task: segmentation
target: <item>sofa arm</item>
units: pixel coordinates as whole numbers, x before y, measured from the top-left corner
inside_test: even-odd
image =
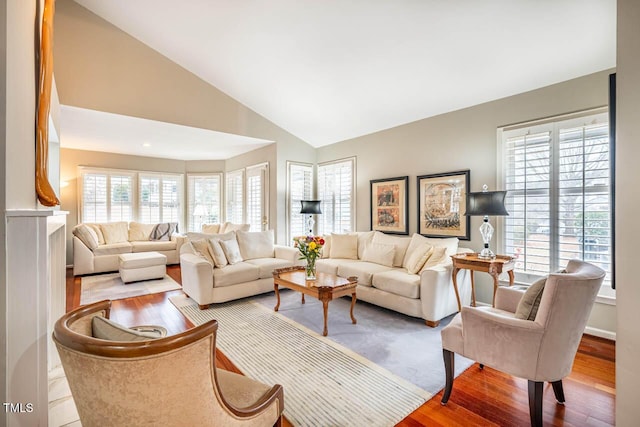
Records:
[[[420,274],[420,297],[422,306],[423,318],[432,324],[436,324],[443,318],[458,311],[457,301],[452,281],[452,265],[449,263],[445,263],[423,270]],[[467,271],[462,270],[458,275],[457,280],[459,293],[462,304],[468,304],[470,300],[470,277]]]
[[[304,261],[299,259],[301,255],[298,249],[292,247],[280,245],[275,245],[275,258],[286,260],[292,263],[292,265],[304,265]]]
[[[200,305],[206,305],[212,302],[213,278],[213,266],[203,258],[191,253],[184,253],[180,255],[180,261],[183,291],[191,298]]]
[[[81,275],[94,273],[95,269],[94,262],[94,254],[80,239],[73,235],[73,271],[74,275]]]
[[[178,254],[182,253],[180,251],[182,246],[186,241],[187,240],[186,236],[185,236],[181,234],[173,234],[171,237],[171,241],[175,241],[176,243],[176,253]]]

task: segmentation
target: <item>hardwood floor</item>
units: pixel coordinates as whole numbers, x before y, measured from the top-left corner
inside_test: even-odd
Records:
[[[410,427],[421,426],[529,426],[527,380],[510,376],[487,367],[480,371],[477,363],[456,378],[451,398],[445,407],[440,404],[442,391],[404,419],[397,425]],[[570,376],[563,380],[566,399],[566,405],[557,404],[550,384],[545,383],[544,400],[544,424],[556,426],[615,426],[615,342],[586,335],[582,339]],[[178,290],[169,292],[113,301],[111,319],[128,326],[146,324],[162,325],[168,329],[169,334],[178,333],[194,326],[167,300],[171,296],[182,292]],[[73,278],[72,271],[67,270],[67,311],[77,307],[80,300],[80,278]],[[216,356],[217,366],[235,372],[241,372],[218,350]],[[174,280],[181,282],[179,266],[169,266],[167,272]],[[291,426],[285,419],[284,426]]]

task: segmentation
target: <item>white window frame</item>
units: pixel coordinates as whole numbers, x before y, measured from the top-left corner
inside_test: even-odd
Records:
[[[264,231],[269,229],[269,166],[268,162],[258,164],[249,166],[245,168],[245,172],[244,179],[245,183],[244,196],[244,223],[250,224],[250,231]],[[260,219],[256,222],[252,222],[252,214],[251,209],[253,209],[250,202],[251,198],[258,198],[261,202],[259,208],[261,211]],[[258,194],[252,194],[253,189],[250,188],[251,184],[251,178],[258,177],[261,185],[258,189]]]
[[[357,175],[356,164],[356,156],[325,162],[319,163],[316,173],[316,185],[317,197],[321,202],[321,207],[323,214],[316,220],[318,223],[318,232],[322,234],[328,234],[332,232],[337,233],[343,233],[346,231],[356,231],[356,179]],[[328,212],[336,206],[326,203],[327,197],[324,193],[327,190],[323,188],[324,184],[320,179],[321,169],[326,167],[336,166],[340,164],[349,164],[351,168],[350,213],[349,226],[345,228],[343,226],[337,229],[335,223],[328,227],[326,219]],[[335,200],[335,191],[331,191],[332,197]]]
[[[570,128],[602,123],[608,123],[607,108],[598,109],[567,115],[555,117],[528,123],[524,123],[498,129],[498,175],[497,179],[499,188],[506,188],[506,181],[505,176],[507,168],[506,149],[506,140],[512,136],[528,134],[533,135],[547,131],[551,133],[550,161],[549,214],[550,268],[552,272],[560,267],[559,262],[560,258],[558,245],[559,221],[558,217],[560,192],[559,191],[559,131]],[[499,218],[497,220],[497,235],[498,249],[501,253],[505,253],[506,241],[506,218]],[[605,282],[600,291],[597,300],[602,303],[615,304],[615,290],[611,289],[610,284]],[[525,283],[531,283],[545,275],[516,270],[516,280]],[[611,181],[608,185],[585,189],[585,194],[591,191],[607,189],[611,191]],[[610,169],[613,165],[612,158],[613,153],[609,151],[609,161]],[[612,213],[613,209],[610,198],[609,212]],[[612,230],[615,218],[610,218]],[[613,260],[610,260],[610,268],[613,268]],[[612,175],[614,171],[610,170],[608,174]],[[613,235],[610,236],[613,245]],[[608,275],[612,274],[611,270]]]
[[[287,170],[286,203],[286,241],[291,242],[294,236],[305,234],[306,230],[306,226],[305,215],[299,213],[300,207],[300,200],[309,200],[313,199],[315,178],[314,169],[314,165],[310,163],[288,161],[286,162]],[[309,172],[310,179],[309,188],[309,192],[304,194],[302,199],[294,198],[294,195],[292,191],[293,183],[293,168],[300,168],[302,173]],[[299,233],[292,229],[292,216],[296,213],[302,217],[302,229]]]
[[[193,231],[198,232],[202,231],[195,226],[194,215],[193,209],[194,210],[200,205],[206,210],[218,208],[218,223],[222,223],[224,218],[223,205],[223,173],[219,172],[214,172],[212,173],[187,173],[187,191],[186,195],[187,227],[186,231]],[[216,207],[215,204],[208,205],[195,200],[196,195],[194,194],[195,188],[192,182],[198,179],[209,179],[211,178],[217,178],[217,198],[218,202]]]

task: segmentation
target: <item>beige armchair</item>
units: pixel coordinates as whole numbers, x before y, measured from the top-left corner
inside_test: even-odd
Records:
[[[534,320],[523,320],[515,317],[516,310],[524,291],[506,287],[498,288],[495,307],[465,307],[442,332],[443,353],[446,373],[446,384],[441,403],[446,404],[452,392],[454,373],[454,352],[478,362],[481,368],[485,365],[528,380],[528,387],[531,425],[542,426],[542,405],[543,385],[545,381],[552,383],[556,399],[560,404],[565,402],[562,381],[571,371],[575,355],[594,302],[605,275],[604,270],[585,262],[573,260],[568,263],[565,272],[550,274],[547,279]]]
[[[53,335],[72,394],[83,426],[126,425],[160,425],[235,426],[240,425],[263,426],[281,425],[281,416],[284,406],[282,385],[270,387],[246,377],[220,369],[215,368],[215,345],[217,322],[211,321],[177,335],[141,341],[109,341],[92,337],[92,317],[97,316],[109,317],[110,301],[103,301],[71,311],[56,322]]]

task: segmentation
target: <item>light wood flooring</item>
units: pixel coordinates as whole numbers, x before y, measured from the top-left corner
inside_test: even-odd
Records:
[[[398,426],[529,426],[527,381],[487,367],[481,371],[477,363],[455,379],[452,395],[446,407],[440,404],[442,391],[404,419]],[[615,342],[586,335],[582,339],[570,376],[563,381],[566,399],[566,405],[557,405],[551,386],[545,383],[544,406],[544,424],[556,426],[589,426],[598,427],[615,425]],[[127,326],[139,324],[155,324],[165,326],[172,335],[194,326],[169,302],[168,297],[183,292],[177,290],[164,293],[141,296],[112,302],[111,318]],[[74,278],[69,269],[67,275],[67,311],[77,307],[80,299],[80,278]],[[217,366],[235,372],[239,372],[230,360],[217,350],[216,355]],[[179,266],[169,266],[167,272],[175,281],[181,282]]]

